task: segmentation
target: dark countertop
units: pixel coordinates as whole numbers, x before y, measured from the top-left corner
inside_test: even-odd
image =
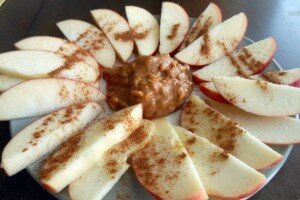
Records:
[[[154,14],[160,14],[161,0],[155,0],[151,1],[127,0],[49,0],[8,0],[0,9],[0,52],[12,50],[15,42],[27,36],[40,35],[47,35],[63,37],[55,25],[58,21],[69,18],[75,18],[85,20],[92,22],[89,10],[97,8],[107,8],[115,10],[124,15],[124,5],[135,5],[143,7],[147,9]],[[285,70],[296,67],[300,67],[300,53],[299,49],[300,41],[300,2],[293,0],[227,0],[225,1],[215,1],[220,7],[222,11],[224,19],[240,12],[244,12],[248,15],[249,24],[246,36],[256,41],[270,36],[274,36],[278,43],[278,49],[275,58]],[[300,198],[300,147],[294,147],[290,156],[284,166],[271,182],[257,194],[250,199],[255,200],[295,200]],[[36,200],[55,199],[45,191],[28,175],[26,171],[24,171],[10,178],[0,171],[0,200]],[[183,1],[178,1],[187,11],[191,17],[197,17],[203,10],[208,5],[209,1],[189,0]],[[0,122],[0,150],[1,152],[10,138],[8,122]]]

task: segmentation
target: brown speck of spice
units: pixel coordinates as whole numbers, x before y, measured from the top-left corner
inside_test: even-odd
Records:
[[[120,40],[125,42],[133,40],[133,33],[132,35],[131,31],[125,31],[127,32],[115,33],[114,36],[116,40]]]
[[[210,53],[210,38],[207,32],[203,35],[203,43],[200,49],[200,53],[206,57],[209,57]]]
[[[29,148],[23,148],[22,152],[26,152],[28,149]]]
[[[134,27],[131,31],[132,34],[134,39],[139,40],[141,40],[147,38],[148,34],[150,33],[150,29],[145,29],[141,26],[143,25],[138,25]],[[138,31],[139,28],[143,29],[141,30],[143,31]]]
[[[258,85],[261,90],[266,91],[268,90],[268,82],[259,80],[256,80],[256,84]]]
[[[175,38],[177,36],[179,27],[180,27],[180,24],[178,23],[176,24],[175,24],[172,26],[170,34],[167,36],[167,39],[171,40]]]
[[[194,136],[192,137],[188,139],[187,139],[186,143],[188,143],[186,144],[190,146],[193,145],[196,141],[196,137]]]
[[[265,72],[265,73],[261,75],[264,80],[269,82],[277,84],[281,84],[280,78],[278,77],[283,76],[285,76],[287,73],[283,71],[273,71],[269,72]]]

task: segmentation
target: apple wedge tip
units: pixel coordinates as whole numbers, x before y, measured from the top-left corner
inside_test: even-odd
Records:
[[[85,83],[68,79],[52,78],[46,78],[44,79],[35,79],[26,81],[16,85],[12,87],[0,95],[0,119],[1,121],[41,115],[49,113],[54,111],[71,105],[76,104],[92,101],[99,103],[106,98],[97,88]],[[45,92],[45,88],[47,89]]]
[[[260,80],[251,80],[238,77],[216,77],[212,79],[214,84],[219,92],[227,101],[236,106],[248,112],[259,115],[268,116],[287,116],[294,115],[300,113],[300,89],[295,87],[275,84],[268,82]]]
[[[227,104],[229,103],[218,91],[215,87],[213,83],[211,82],[205,82],[207,83],[203,83],[199,84],[199,89],[203,94],[211,99],[212,99],[221,103],[225,103]]]

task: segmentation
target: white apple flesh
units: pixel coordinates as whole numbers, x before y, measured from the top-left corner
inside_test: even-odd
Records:
[[[175,131],[169,123],[164,119],[160,119],[153,121],[156,127],[154,135],[149,143],[141,150],[133,154],[132,159],[132,166],[139,181],[156,199],[166,199],[170,200],[177,199],[186,200],[195,199],[199,200],[208,199],[207,195],[204,189],[195,167],[192,161]]]
[[[296,87],[300,87],[300,68],[295,68],[295,69],[280,71],[269,71],[264,73],[251,76],[250,75],[250,79],[258,80],[262,80],[277,84],[288,85]]]
[[[71,19],[58,22],[57,25],[61,31],[69,41],[73,42],[82,48],[90,52],[100,65],[106,67],[111,67],[114,65],[116,57],[115,52],[112,46],[109,41],[106,37],[104,33],[95,26],[89,23],[80,20]]]
[[[4,92],[5,91],[13,86],[22,82],[26,80],[26,79],[19,78],[5,75],[1,74],[0,75],[0,93]]]
[[[128,60],[131,55],[133,51],[134,43],[131,32],[130,27],[127,21],[120,15],[118,13],[111,10],[105,9],[95,9],[97,10],[92,10],[91,13],[95,21],[103,32],[104,32],[106,36],[116,51],[122,61],[125,62]]]
[[[153,55],[155,52],[158,46],[159,42],[159,25],[157,21],[153,15],[151,13],[144,9],[139,7],[133,6],[126,6],[125,8],[128,21],[135,43],[136,44],[139,55],[146,56]]]
[[[98,78],[99,72],[97,71],[89,65],[81,61],[74,59],[73,57],[58,53],[47,51],[23,50],[18,50],[0,54],[0,73],[10,76],[14,76],[20,78],[30,79],[37,78],[56,77],[73,79],[90,83],[91,82],[95,82]]]
[[[169,2],[163,2],[162,5],[161,17],[160,22],[160,40],[159,53],[162,54],[170,54],[177,50],[184,39],[188,31],[189,27],[189,18],[186,12],[182,7],[175,3]]]
[[[260,80],[251,80],[238,77],[213,77],[213,82],[219,92],[227,101],[241,109],[254,114],[266,116],[287,116],[294,115],[300,113],[300,89],[295,87],[275,84],[268,82]]]
[[[11,176],[26,168],[30,164],[38,160],[47,154],[51,152],[61,144],[71,137],[80,130],[82,129],[98,115],[103,110],[96,102],[90,102],[88,103],[75,105],[59,110],[47,115],[27,126],[16,135],[10,141],[5,147],[2,154],[2,161],[1,166],[9,176]]]
[[[194,66],[195,68],[209,64],[232,52],[243,38],[247,27],[247,19],[245,13],[241,13],[236,15],[217,25],[212,28],[202,36],[197,39],[184,49],[176,54],[175,56],[180,62]]]
[[[193,162],[197,170],[201,180],[208,195],[211,197],[219,199],[241,199],[252,195],[258,191],[266,182],[265,176],[236,158],[219,147],[213,144],[204,138],[196,135],[183,128],[176,126],[174,128],[183,143]]]
[[[181,117],[181,126],[200,136],[204,137],[215,144],[256,170],[261,170],[273,166],[282,160],[282,156],[263,143],[241,127],[236,123],[207,105],[197,96],[191,96],[191,97],[184,107]]]
[[[94,166],[101,160],[101,156],[109,149],[116,144],[126,139],[135,129],[139,127],[142,121],[142,105],[140,104],[119,111],[100,120],[95,122],[87,128],[75,135],[63,144],[62,144],[60,148],[45,160],[41,167],[40,176],[40,180],[43,186],[48,190],[55,193],[59,192],[69,184],[85,173]]]
[[[220,8],[214,3],[210,3],[206,9],[201,14],[196,20],[189,31],[187,35],[180,46],[179,51],[183,50],[186,47],[201,36],[211,28],[216,25],[222,22],[222,16]]]
[[[276,51],[276,42],[273,37],[269,37],[269,38],[256,42],[230,54],[229,54],[218,60],[193,73],[193,79],[197,82],[203,82],[212,81],[212,77],[224,76],[233,77],[237,76],[248,77],[254,74],[262,72],[269,64],[272,60]]]
[[[82,82],[67,79],[49,78],[44,79],[39,79],[29,80],[16,85],[12,87],[0,95],[0,121],[28,117],[36,116],[46,114],[54,111],[71,105],[76,104],[93,101],[99,103],[105,98],[101,91],[92,86]]]
[[[15,44],[16,48],[23,50],[41,50],[54,52],[63,54],[74,57],[78,60],[85,62],[96,70],[97,70],[99,77],[100,71],[99,66],[96,60],[85,50],[71,42],[67,40],[61,38],[48,36],[32,36],[34,37],[29,37],[21,40],[16,43]]]
[[[300,143],[300,120],[289,117],[269,117],[261,116],[249,113],[236,107],[231,105],[219,103],[215,101],[209,100],[208,103],[209,105],[237,123],[248,131],[257,138],[263,142],[268,144],[275,145],[285,145],[296,144]]]
[[[129,137],[120,143],[116,144],[103,155],[100,162],[86,173],[84,174],[78,179],[72,182],[69,186],[69,194],[72,200],[97,200],[101,199],[108,193],[130,166],[127,162],[128,158],[136,151],[141,149],[148,143],[152,136],[154,132],[155,127],[153,123],[149,121],[144,120],[141,126],[134,131]]]

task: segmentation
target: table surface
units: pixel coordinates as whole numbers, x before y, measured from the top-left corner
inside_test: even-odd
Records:
[[[14,49],[13,44],[24,37],[36,35],[46,35],[63,37],[56,26],[56,22],[62,20],[71,18],[80,19],[92,22],[89,10],[99,8],[105,8],[112,9],[120,13],[124,16],[124,5],[133,5],[140,6],[145,8],[154,14],[159,14],[162,1],[158,0],[146,1],[132,0],[49,0],[8,0],[0,9],[0,53]],[[272,35],[277,41],[278,47],[275,58],[281,65],[285,69],[300,67],[299,51],[300,37],[300,0],[227,0],[225,1],[215,1],[221,8],[224,20],[231,16],[240,12],[245,12],[248,17],[248,29],[245,35],[256,41]],[[257,194],[250,199],[254,200],[295,200],[300,198],[300,147],[294,147],[290,156],[284,166],[271,182]],[[20,173],[10,178],[0,171],[0,200],[36,200],[55,199],[45,191],[28,175],[25,170]],[[208,5],[209,1],[201,0],[176,1],[185,8],[188,14],[192,17],[197,17],[204,9]],[[10,138],[8,122],[0,122],[0,153],[8,142]]]

